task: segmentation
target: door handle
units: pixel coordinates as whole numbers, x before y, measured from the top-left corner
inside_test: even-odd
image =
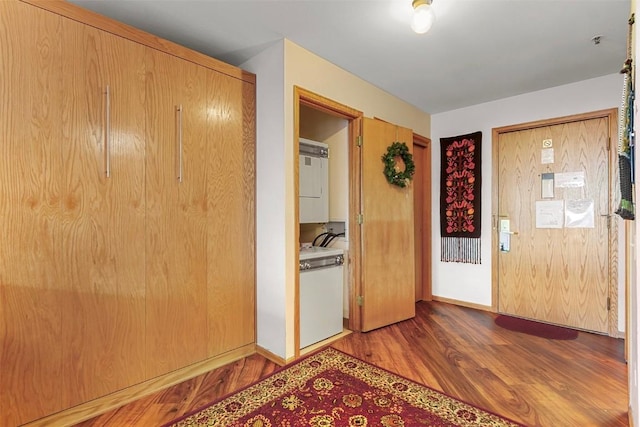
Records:
[[[111,99],[110,86],[106,84],[105,95],[105,116],[104,139],[104,170],[106,178],[110,178],[111,174],[111,130]]]
[[[176,157],[177,179],[179,183],[183,183],[183,117],[183,108],[181,104],[176,107],[177,124],[176,125],[177,132],[176,139],[176,147],[177,155]]]

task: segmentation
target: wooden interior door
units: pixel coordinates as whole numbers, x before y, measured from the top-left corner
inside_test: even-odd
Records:
[[[361,230],[362,248],[361,255],[362,331],[367,331],[411,318],[415,316],[415,267],[413,192],[412,185],[402,188],[389,184],[383,174],[384,164],[381,159],[386,152],[389,145],[396,141],[405,142],[411,151],[413,134],[411,130],[377,120],[365,118],[363,122],[363,142],[361,150],[362,179],[361,198],[363,221]]]
[[[498,140],[499,171],[498,180],[499,220],[510,220],[510,251],[498,251],[499,312],[566,326],[604,333],[608,332],[609,262],[609,169],[608,165],[610,125],[608,117],[601,117],[502,133]],[[546,195],[542,193],[543,176],[547,185]],[[548,228],[557,222],[562,222],[558,228]]]
[[[414,214],[415,272],[415,301],[428,301],[432,300],[431,283],[431,149],[430,140],[421,136],[414,134],[413,149],[413,157],[415,164],[415,173],[413,181],[414,203]]]
[[[65,408],[109,393],[145,379],[144,315],[145,278],[144,217],[145,213],[144,162],[144,77],[141,47],[127,40],[65,18],[63,22],[64,104],[65,108],[63,149],[64,179],[62,203],[64,265],[66,291],[63,308],[62,351],[65,359],[60,391]]]
[[[145,57],[147,98],[146,131],[147,135],[146,188],[147,218],[146,243],[146,279],[146,345],[148,360],[146,368],[148,379],[207,358],[207,214],[207,123],[208,108],[207,99],[207,73],[205,68],[152,49],[146,49]]]
[[[1,1],[0,6],[0,72],[1,78],[0,89],[0,222],[0,425],[15,426],[62,409],[59,381],[62,377],[62,357],[60,340],[64,281],[61,270],[60,194],[63,172],[61,161],[62,119],[62,91],[48,90],[60,87],[62,72],[60,33],[60,18],[20,2]]]

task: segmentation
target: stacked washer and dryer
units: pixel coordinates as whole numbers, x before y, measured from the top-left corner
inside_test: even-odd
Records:
[[[300,347],[303,348],[324,340],[343,331],[343,316],[344,250],[338,248],[318,246],[300,248],[299,268],[300,274]],[[299,167],[300,223],[329,223],[329,177],[328,173],[329,163],[328,159],[329,151],[327,144],[301,138],[300,143]]]

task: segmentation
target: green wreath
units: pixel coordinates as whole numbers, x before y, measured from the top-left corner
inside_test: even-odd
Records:
[[[415,166],[412,155],[409,151],[409,149],[405,143],[401,142],[394,142],[387,148],[387,152],[382,156],[382,160],[385,165],[384,174],[387,180],[390,184],[398,186],[402,188],[406,187],[410,181],[411,181],[415,171]],[[396,160],[397,156],[401,158],[405,166],[403,171],[399,171],[396,166]]]

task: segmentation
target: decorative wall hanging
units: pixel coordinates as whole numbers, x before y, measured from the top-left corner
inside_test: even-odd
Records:
[[[635,139],[633,129],[634,125],[633,120],[633,108],[635,95],[634,88],[632,60],[632,32],[634,21],[633,13],[628,23],[629,25],[627,45],[627,58],[621,71],[624,76],[622,99],[619,118],[618,142],[619,179],[621,192],[619,206],[615,213],[627,220],[634,220],[635,216],[635,210],[633,198],[634,171],[635,155]]]
[[[394,142],[387,148],[387,152],[382,156],[382,160],[385,166],[384,169],[384,174],[387,180],[390,184],[398,186],[402,188],[406,187],[410,181],[411,181],[415,171],[415,166],[412,155],[409,151],[408,146],[403,142]],[[399,169],[397,159],[398,157],[401,158],[404,164],[404,170]]]
[[[481,145],[482,132],[476,132],[470,134],[440,139],[441,149],[440,215],[441,231],[441,261],[480,264],[481,260]]]

